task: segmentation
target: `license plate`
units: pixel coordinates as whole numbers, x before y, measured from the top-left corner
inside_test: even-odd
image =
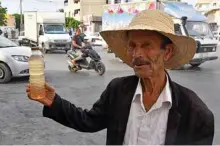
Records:
[[[208,58],[208,53],[201,53],[200,56],[202,58]]]
[[[64,50],[66,48],[61,47],[57,47],[58,50]]]

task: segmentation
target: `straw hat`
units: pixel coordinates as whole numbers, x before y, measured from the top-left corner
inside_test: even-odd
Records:
[[[108,30],[100,32],[101,35],[113,52],[122,60],[131,67],[132,58],[127,57],[127,31],[136,30],[147,30],[156,31],[167,37],[172,41],[175,46],[175,50],[172,57],[166,62],[165,63],[165,68],[169,69],[178,67],[185,64],[189,63],[189,62],[193,57],[196,51],[196,43],[194,39],[190,37],[180,35],[176,35],[174,31],[174,24],[172,18],[167,14],[162,11],[158,10],[146,10],[142,11],[134,17],[128,26],[124,28],[115,30]]]

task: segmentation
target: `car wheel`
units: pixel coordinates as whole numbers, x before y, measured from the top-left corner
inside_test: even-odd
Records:
[[[194,64],[189,64],[193,67],[198,67],[202,64],[201,63],[198,63]]]
[[[43,43],[42,45],[42,53],[44,54],[48,53],[48,50],[45,49],[45,45]]]
[[[6,83],[10,81],[12,77],[12,74],[10,69],[6,64],[2,63],[0,63],[0,83]]]

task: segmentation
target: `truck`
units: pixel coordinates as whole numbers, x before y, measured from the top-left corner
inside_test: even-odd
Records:
[[[40,47],[43,53],[47,53],[49,51],[59,50],[63,50],[66,52],[71,49],[71,38],[67,31],[65,29],[65,14],[60,12],[49,12],[31,11],[28,11],[24,12],[24,31],[25,35],[23,39],[23,41],[27,43],[31,46],[36,46]]]
[[[183,2],[173,2],[154,0],[146,0],[141,2],[132,2],[117,4],[108,4],[103,6],[102,26],[102,30],[110,30],[119,29],[127,26],[131,21],[133,17],[143,10],[150,9],[148,10],[154,9],[158,9],[163,11],[173,18],[174,25],[174,29],[176,34],[180,35],[189,36],[195,39],[196,43],[196,53],[189,63],[191,66],[196,67],[200,66],[204,62],[218,59],[217,52],[217,48],[218,40],[214,36],[207,21],[207,18],[199,12],[195,10],[193,6]]]

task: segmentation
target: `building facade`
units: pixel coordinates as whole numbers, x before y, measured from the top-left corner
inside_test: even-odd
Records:
[[[199,11],[207,17],[207,21],[209,24],[211,29],[214,34],[219,40],[220,42],[220,0],[198,0],[195,6],[198,11]]]
[[[82,28],[83,31],[87,33],[90,33],[97,32],[101,31],[102,19],[101,20],[102,14],[102,6],[106,4],[107,2],[107,0],[65,0],[64,3],[64,12],[66,17],[72,17],[79,21],[83,23]]]
[[[7,22],[6,26],[11,27],[15,27],[16,23],[15,22],[15,17],[14,16],[10,14],[6,14]]]
[[[208,20],[208,22],[214,34],[219,40],[220,42],[220,1],[218,0],[213,0],[209,5],[209,10],[204,14],[207,16]]]
[[[116,4],[120,3],[133,2],[138,2],[147,1],[145,0],[106,0],[106,3],[109,4]],[[170,1],[180,2],[182,0],[167,0]]]
[[[209,9],[210,3],[214,0],[197,0],[195,7],[197,10],[198,11],[202,13],[203,14],[204,14],[209,11]]]
[[[72,17],[81,22],[82,24],[83,22],[82,30],[85,32],[90,33],[97,32],[101,31],[102,21],[103,5],[108,4],[114,4],[132,2],[140,2],[145,0],[64,0],[64,9],[65,17]],[[169,0],[172,1],[181,1],[179,0]]]

